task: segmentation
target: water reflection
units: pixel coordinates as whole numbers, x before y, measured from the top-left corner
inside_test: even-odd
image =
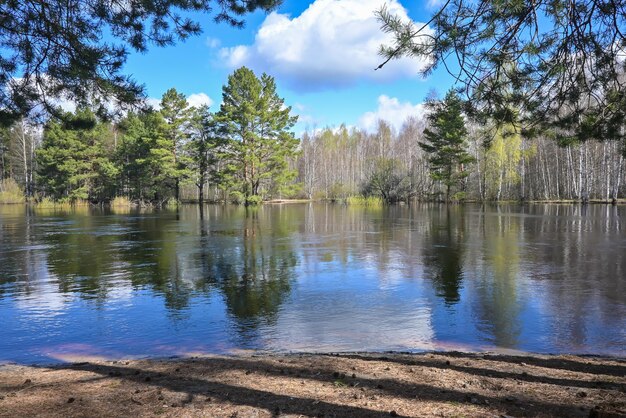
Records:
[[[430,225],[427,235],[427,240],[424,246],[423,257],[423,262],[425,266],[425,278],[432,280],[438,296],[442,297],[448,305],[454,304],[460,301],[460,290],[463,278],[463,250],[465,246],[465,219],[463,206],[440,205],[436,207],[429,213]]]
[[[519,281],[524,280],[520,275],[520,263],[521,259],[519,245],[521,239],[520,232],[520,218],[504,214],[501,207],[496,207],[491,210],[485,210],[479,220],[482,244],[480,251],[484,256],[480,263],[476,263],[474,275],[477,282],[476,293],[480,303],[476,304],[475,310],[477,315],[481,320],[478,327],[486,334],[489,341],[497,347],[516,348],[520,342],[521,325],[524,320],[521,316],[521,307],[525,305],[526,301],[521,300],[518,295]]]
[[[297,259],[290,237],[294,229],[289,219],[285,219],[283,212],[265,211],[255,208],[235,208],[236,223],[226,230],[210,229],[211,219],[219,220],[233,216],[232,209],[226,210],[222,207],[214,206],[209,221],[204,214],[204,208],[200,208],[200,249],[196,258],[208,281],[223,294],[228,312],[235,319],[239,330],[243,335],[242,345],[260,324],[274,324],[279,309],[290,291]]]
[[[307,204],[267,206],[256,209],[226,206],[184,206],[177,211],[116,213],[85,208],[75,211],[42,210],[18,206],[0,206],[0,315],[6,325],[0,333],[0,360],[43,361],[51,352],[79,346],[107,353],[130,355],[159,355],[192,351],[221,352],[239,348],[333,350],[469,348],[476,349],[497,347],[546,352],[626,353],[626,236],[622,222],[624,207],[536,205],[528,206],[457,206],[433,205],[375,208]]]

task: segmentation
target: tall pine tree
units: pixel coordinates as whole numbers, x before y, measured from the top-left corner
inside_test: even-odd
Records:
[[[290,130],[297,121],[297,116],[290,116],[291,107],[284,107],[284,101],[276,92],[276,85],[273,77],[263,74],[260,79],[248,68],[242,67],[229,76],[227,85],[223,86],[223,102],[216,117],[222,134],[228,141],[223,157],[229,162],[224,173],[225,184],[229,185],[234,195],[246,205],[260,202],[272,193],[279,193],[292,183],[297,173],[289,167],[288,159],[297,154],[298,141]]]
[[[114,180],[117,175],[117,169],[109,158],[112,133],[109,125],[98,121],[93,112],[87,109],[78,109],[76,113],[65,115],[63,123],[52,121],[45,127],[42,147],[36,153],[38,182],[44,194],[57,200],[66,199],[70,201],[87,200],[98,202],[105,200],[109,197],[114,186]]]
[[[220,150],[224,143],[224,139],[219,136],[217,130],[217,126],[214,114],[209,111],[209,107],[205,105],[200,107],[194,107],[191,109],[190,130],[190,140],[187,145],[186,150],[191,161],[191,167],[195,177],[195,182],[198,189],[198,199],[199,203],[203,203],[205,194],[205,185],[208,181],[215,180],[218,172],[219,158]]]
[[[130,113],[120,124],[120,128],[123,134],[117,154],[117,160],[122,169],[122,176],[121,181],[125,191],[133,200],[147,201],[159,206],[163,205],[169,198],[174,197],[175,181],[179,173],[173,149],[173,142],[168,135],[169,127],[160,112],[149,112],[137,114]]]
[[[190,160],[184,153],[184,149],[188,138],[188,132],[191,115],[191,110],[184,94],[178,92],[174,87],[165,92],[160,103],[161,108],[160,112],[166,123],[166,134],[169,144],[163,144],[164,148],[168,148],[172,156],[174,163],[173,169],[174,195],[178,202],[180,199],[180,183],[191,175],[189,168]]]
[[[446,191],[446,201],[450,200],[451,188],[459,185],[469,172],[465,170],[465,165],[475,160],[466,150],[466,138],[468,133],[462,113],[462,100],[451,90],[446,95],[443,101],[433,101],[429,103],[430,112],[427,118],[430,126],[423,131],[427,142],[420,142],[419,146],[425,151],[430,154],[429,161],[431,168],[431,178],[442,182]]]

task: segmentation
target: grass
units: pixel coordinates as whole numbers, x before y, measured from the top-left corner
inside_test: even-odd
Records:
[[[24,192],[15,181],[14,179],[8,178],[0,181],[0,204],[21,204],[25,202]]]
[[[116,196],[110,203],[110,209],[113,214],[121,215],[130,214],[133,208],[133,202],[126,196]]]
[[[351,196],[346,199],[346,203],[349,205],[360,206],[365,206],[374,207],[383,206],[383,199],[379,197],[369,196],[368,197],[362,196]]]
[[[171,198],[167,200],[163,206],[164,208],[169,209],[175,209],[179,207],[180,203],[177,199],[173,198]]]
[[[90,206],[88,201],[84,200],[74,200],[76,201],[62,200],[56,201],[50,198],[46,197],[37,200],[33,205],[34,210],[39,214],[47,215],[62,212],[66,212],[74,214],[88,214]]]
[[[44,197],[35,203],[35,207],[42,208],[66,209],[70,209],[78,207],[89,207],[89,202],[85,200],[79,199],[71,201],[69,200],[54,200],[48,197]]]
[[[132,206],[132,202],[131,201],[128,197],[124,196],[117,196],[111,201],[110,206],[113,208],[126,208]]]

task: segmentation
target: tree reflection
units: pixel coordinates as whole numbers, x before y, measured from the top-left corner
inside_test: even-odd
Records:
[[[463,278],[463,249],[465,237],[463,210],[462,206],[455,206],[445,205],[445,207],[435,207],[430,214],[430,229],[424,247],[424,257],[425,277],[431,280],[438,296],[442,296],[446,304],[451,305],[460,301],[460,290]]]
[[[471,206],[436,206],[364,208],[314,204],[252,207],[214,206],[181,206],[179,213],[167,212],[114,214],[91,209],[87,211],[42,211],[37,208],[0,207],[0,309],[14,310],[27,319],[29,310],[44,317],[51,311],[68,311],[65,321],[92,310],[111,307],[131,323],[135,314],[158,315],[165,307],[166,319],[153,317],[158,331],[178,335],[171,329],[198,330],[189,340],[211,334],[215,344],[247,348],[272,346],[262,339],[284,334],[293,339],[295,326],[322,333],[327,320],[342,333],[374,329],[366,318],[413,314],[415,307],[409,300],[428,307],[435,335],[453,342],[484,344],[533,350],[621,350],[623,337],[613,332],[625,318],[626,259],[623,255],[624,208],[605,206],[486,206],[481,210]],[[96,320],[109,325],[116,315],[98,315]],[[234,344],[223,341],[224,334],[235,337]],[[205,321],[206,329],[198,328],[197,320]],[[299,274],[298,292],[291,301]],[[342,322],[333,318],[341,311]]]
[[[0,205],[0,300],[7,294],[29,294],[31,290],[31,280],[41,264],[41,257],[38,257],[33,247],[34,242],[32,234],[32,214],[28,207],[21,205]]]
[[[290,238],[298,224],[296,220],[299,213],[291,210],[229,207],[212,207],[213,215],[207,214],[204,207],[184,208],[179,214],[166,212],[117,216],[96,212],[87,215],[74,213],[64,214],[62,218],[39,219],[41,236],[46,247],[47,280],[51,278],[61,293],[74,293],[103,305],[110,297],[110,292],[124,286],[133,290],[150,289],[152,294],[162,298],[167,309],[176,318],[180,318],[183,311],[188,310],[193,295],[208,294],[213,288],[222,293],[229,313],[239,322],[249,328],[274,320],[283,301],[289,294],[297,260]],[[3,230],[7,230],[5,244],[16,245],[10,240],[16,229],[5,221],[0,224]],[[12,281],[23,269],[18,261],[4,264],[4,271],[15,271]],[[20,216],[19,232],[24,233],[24,217]],[[15,236],[16,241],[26,240],[23,236]],[[198,236],[199,242],[189,236]],[[194,230],[186,230],[190,224]]]
[[[226,211],[234,211],[237,216],[237,229],[230,231],[217,230],[207,231],[205,227],[201,227],[203,238],[201,242],[202,248],[198,262],[203,266],[204,274],[223,295],[229,314],[235,319],[243,338],[260,325],[275,322],[281,305],[290,293],[297,257],[291,243],[290,236],[295,229],[291,217],[294,213],[288,210],[255,208],[227,208]],[[208,240],[209,234],[216,236],[216,240]],[[205,226],[205,221],[201,219],[201,224]]]
[[[475,291],[479,303],[475,307],[478,317],[482,319],[478,324],[478,328],[487,333],[488,337],[496,347],[518,347],[522,324],[520,317],[523,302],[519,300],[518,291],[518,277],[520,273],[520,253],[519,244],[520,234],[519,217],[510,216],[510,213],[504,212],[502,207],[496,207],[497,216],[484,214],[482,218],[481,239],[483,246],[484,261],[479,264],[482,268],[475,273],[477,284]]]

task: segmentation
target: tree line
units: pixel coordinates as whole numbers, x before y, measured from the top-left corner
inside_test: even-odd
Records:
[[[303,134],[301,145],[302,153],[298,160],[299,178],[303,185],[303,194],[309,198],[343,199],[353,195],[377,196],[388,202],[419,200],[459,200],[468,199],[486,201],[514,200],[518,201],[539,200],[615,201],[624,195],[626,180],[625,154],[626,144],[621,140],[598,138],[583,140],[558,141],[550,130],[534,136],[525,135],[518,123],[501,124],[494,120],[485,124],[468,119],[463,110],[464,104],[452,90],[441,100],[428,100],[426,115],[409,116],[397,133],[387,122],[380,120],[374,132],[341,126],[337,129],[328,128]]]
[[[276,80],[265,74],[258,76],[243,66],[228,77],[228,82],[223,88],[223,102],[218,112],[212,113],[207,106],[191,107],[183,94],[171,88],[163,95],[158,110],[131,112],[115,123],[102,120],[89,107],[81,107],[74,112],[49,120],[43,128],[24,119],[3,131],[0,164],[3,179],[11,179],[21,187],[27,197],[51,199],[55,201],[106,203],[119,196],[139,203],[161,206],[170,201],[180,201],[182,187],[193,185],[197,189],[196,198],[202,201],[209,186],[218,187],[213,199],[229,200],[246,204],[254,204],[290,190],[297,174],[288,163],[296,156],[298,142],[291,130],[297,119],[276,92]]]
[[[49,120],[43,127],[25,118],[2,132],[0,146],[1,194],[12,186],[29,199],[75,202],[108,203],[119,197],[144,205],[162,206],[170,202],[190,201],[235,202],[249,205],[276,198],[298,198],[343,201],[353,196],[373,197],[386,203],[409,202],[416,200],[591,200],[616,201],[623,193],[626,177],[623,142],[598,139],[560,143],[548,133],[530,138],[514,123],[478,124],[465,116],[463,100],[452,90],[442,100],[428,100],[425,114],[409,117],[398,132],[387,122],[381,119],[373,132],[343,126],[306,132],[298,140],[292,131],[297,119],[276,92],[276,81],[266,73],[258,77],[244,66],[232,74],[223,88],[223,102],[217,112],[211,112],[207,106],[191,107],[183,94],[171,88],[163,95],[158,110],[129,113],[115,123],[102,120],[89,108],[79,108],[73,113]]]

